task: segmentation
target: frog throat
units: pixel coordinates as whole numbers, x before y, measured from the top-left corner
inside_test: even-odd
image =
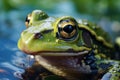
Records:
[[[43,66],[50,71],[58,75],[63,76],[68,76],[65,74],[70,74],[74,72],[75,70],[75,72],[84,73],[97,73],[98,70],[97,67],[96,67],[92,65],[96,65],[95,61],[96,59],[94,55],[94,53],[92,49],[88,54],[84,54],[79,56],[80,55],[76,56],[68,56],[70,55],[66,56],[58,56],[60,57],[52,56],[46,56],[36,55],[35,58],[37,60],[39,64]],[[70,71],[71,69],[72,71],[72,72]],[[71,73],[66,73],[69,72]]]

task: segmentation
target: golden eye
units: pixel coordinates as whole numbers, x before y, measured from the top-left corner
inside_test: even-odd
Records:
[[[70,19],[69,18],[61,20],[58,24],[58,34],[59,38],[61,38],[65,40],[68,40],[75,39],[77,35],[77,23],[74,19]]]
[[[31,13],[30,15],[29,13],[25,20],[25,24],[27,28],[28,28],[30,21],[31,17]]]

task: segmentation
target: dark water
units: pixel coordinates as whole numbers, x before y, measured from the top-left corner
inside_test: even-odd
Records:
[[[26,58],[27,56],[18,50],[17,45],[17,41],[20,35],[20,33],[23,29],[24,26],[22,25],[24,25],[20,18],[19,14],[18,13],[20,12],[15,11],[11,11],[9,12],[1,12],[0,15],[0,80],[19,80],[20,76],[19,79],[17,75],[16,77],[16,73],[20,72],[18,73],[20,73],[24,72],[24,68],[28,67],[28,65],[27,61],[28,61]],[[23,65],[26,63],[27,65]]]
[[[17,43],[11,40],[1,39],[0,40],[0,47],[1,45],[0,50],[0,80],[19,80],[21,78],[20,73],[24,72],[24,69],[28,67],[32,64],[33,60],[31,59],[30,58],[30,57],[25,54],[24,54],[18,50],[17,45]]]

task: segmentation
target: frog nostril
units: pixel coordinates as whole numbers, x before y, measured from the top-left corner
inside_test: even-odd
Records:
[[[36,39],[43,38],[42,34],[40,33],[35,33],[34,38]]]

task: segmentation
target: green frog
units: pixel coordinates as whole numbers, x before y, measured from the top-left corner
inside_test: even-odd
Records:
[[[29,55],[33,55],[36,61],[34,67],[34,69],[38,69],[35,71],[42,70],[39,68],[43,68],[46,69],[41,72],[39,72],[39,77],[40,75],[44,76],[44,79],[42,77],[42,80],[46,80],[45,79],[45,76],[48,77],[52,75],[58,76],[63,78],[65,78],[60,80],[65,80],[113,80],[119,80],[120,78],[120,62],[115,60],[111,60],[112,57],[113,59],[113,55],[110,53],[114,53],[115,50],[110,38],[106,32],[103,29],[96,25],[92,23],[85,20],[77,19],[74,18],[70,16],[55,17],[51,17],[47,15],[44,11],[40,10],[34,10],[32,13],[28,14],[25,24],[27,28],[28,29],[24,30],[21,34],[21,37],[18,42],[18,48],[24,52]],[[48,71],[49,74],[43,74]],[[49,79],[52,80],[58,80],[60,79]],[[31,73],[35,74],[32,71]],[[35,79],[33,80],[37,80],[39,79]]]

